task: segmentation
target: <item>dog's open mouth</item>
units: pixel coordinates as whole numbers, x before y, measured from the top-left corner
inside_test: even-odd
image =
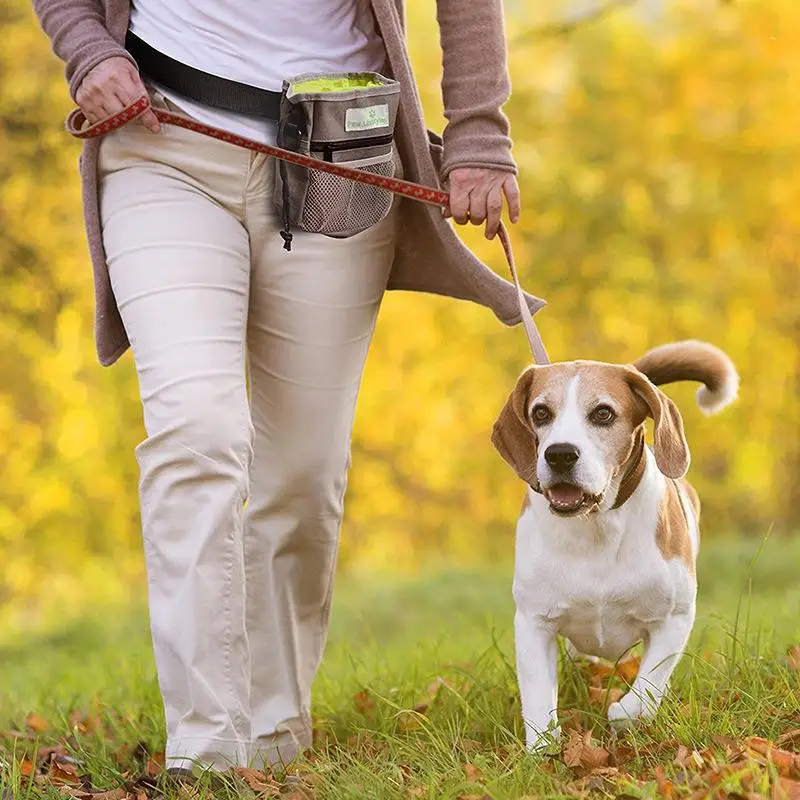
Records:
[[[594,506],[599,502],[595,496],[587,495],[580,487],[567,483],[558,483],[544,491],[545,497],[549,503],[551,511],[556,514],[564,516],[575,515],[585,511]]]

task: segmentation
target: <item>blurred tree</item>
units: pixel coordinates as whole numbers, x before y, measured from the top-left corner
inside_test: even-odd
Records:
[[[694,458],[692,476],[705,502],[705,535],[790,529],[800,523],[800,328],[798,106],[800,91],[800,7],[792,0],[746,0],[714,10],[688,2],[667,4],[656,28],[631,7],[560,36],[532,36],[558,4],[508,6],[514,98],[509,103],[526,214],[512,234],[528,288],[550,300],[539,321],[553,358],[633,359],[651,345],[686,337],[707,339],[728,350],[742,373],[742,399],[723,416],[706,422],[694,406],[691,387],[669,389],[684,411]],[[96,366],[93,349],[91,277],[84,243],[76,171],[77,145],[62,132],[69,105],[60,69],[24,0],[8,0],[0,9],[0,324],[0,597],[10,615],[47,600],[63,609],[91,598],[110,598],[128,588],[142,592],[134,446],[143,434],[131,357],[110,371]],[[342,563],[400,568],[438,557],[458,560],[508,558],[522,487],[489,445],[490,426],[528,356],[522,331],[509,331],[482,309],[441,299],[388,295],[369,360],[357,419]],[[412,53],[431,128],[442,127],[435,0],[409,0],[408,16]],[[481,257],[503,270],[500,247],[467,230],[463,236]]]

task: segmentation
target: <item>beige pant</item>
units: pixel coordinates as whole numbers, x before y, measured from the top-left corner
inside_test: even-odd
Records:
[[[271,202],[274,161],[173,126],[156,136],[133,124],[103,140],[100,163],[103,235],[113,289],[130,339],[139,380],[147,438],[137,449],[152,636],[166,716],[168,766],[189,766],[190,760],[219,768],[259,760],[289,760],[310,742],[310,688],[324,648],[349,455],[351,426],[362,369],[393,256],[394,214],[368,231],[343,241],[295,232],[292,253],[284,252]],[[249,366],[250,402],[245,384]]]

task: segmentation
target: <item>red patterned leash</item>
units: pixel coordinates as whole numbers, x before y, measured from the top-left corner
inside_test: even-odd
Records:
[[[66,126],[69,133],[80,139],[97,138],[118,129],[135,120],[150,109],[161,123],[174,125],[271,157],[301,166],[380,188],[410,199],[446,209],[449,205],[449,197],[447,193],[398,178],[390,178],[324,161],[271,145],[266,145],[202,123],[172,111],[152,107],[149,97],[145,95],[115,114],[90,126],[81,109],[74,109],[67,118]],[[538,364],[550,364],[549,358],[526,301],[518,276],[509,237],[505,226],[501,223],[498,233],[516,290],[522,320],[534,360]]]

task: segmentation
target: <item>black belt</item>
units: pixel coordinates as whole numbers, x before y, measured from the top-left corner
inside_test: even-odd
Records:
[[[126,38],[126,48],[136,61],[141,75],[186,98],[217,109],[277,121],[280,117],[281,93],[266,90],[210,74],[177,61],[158,51],[129,31]]]

